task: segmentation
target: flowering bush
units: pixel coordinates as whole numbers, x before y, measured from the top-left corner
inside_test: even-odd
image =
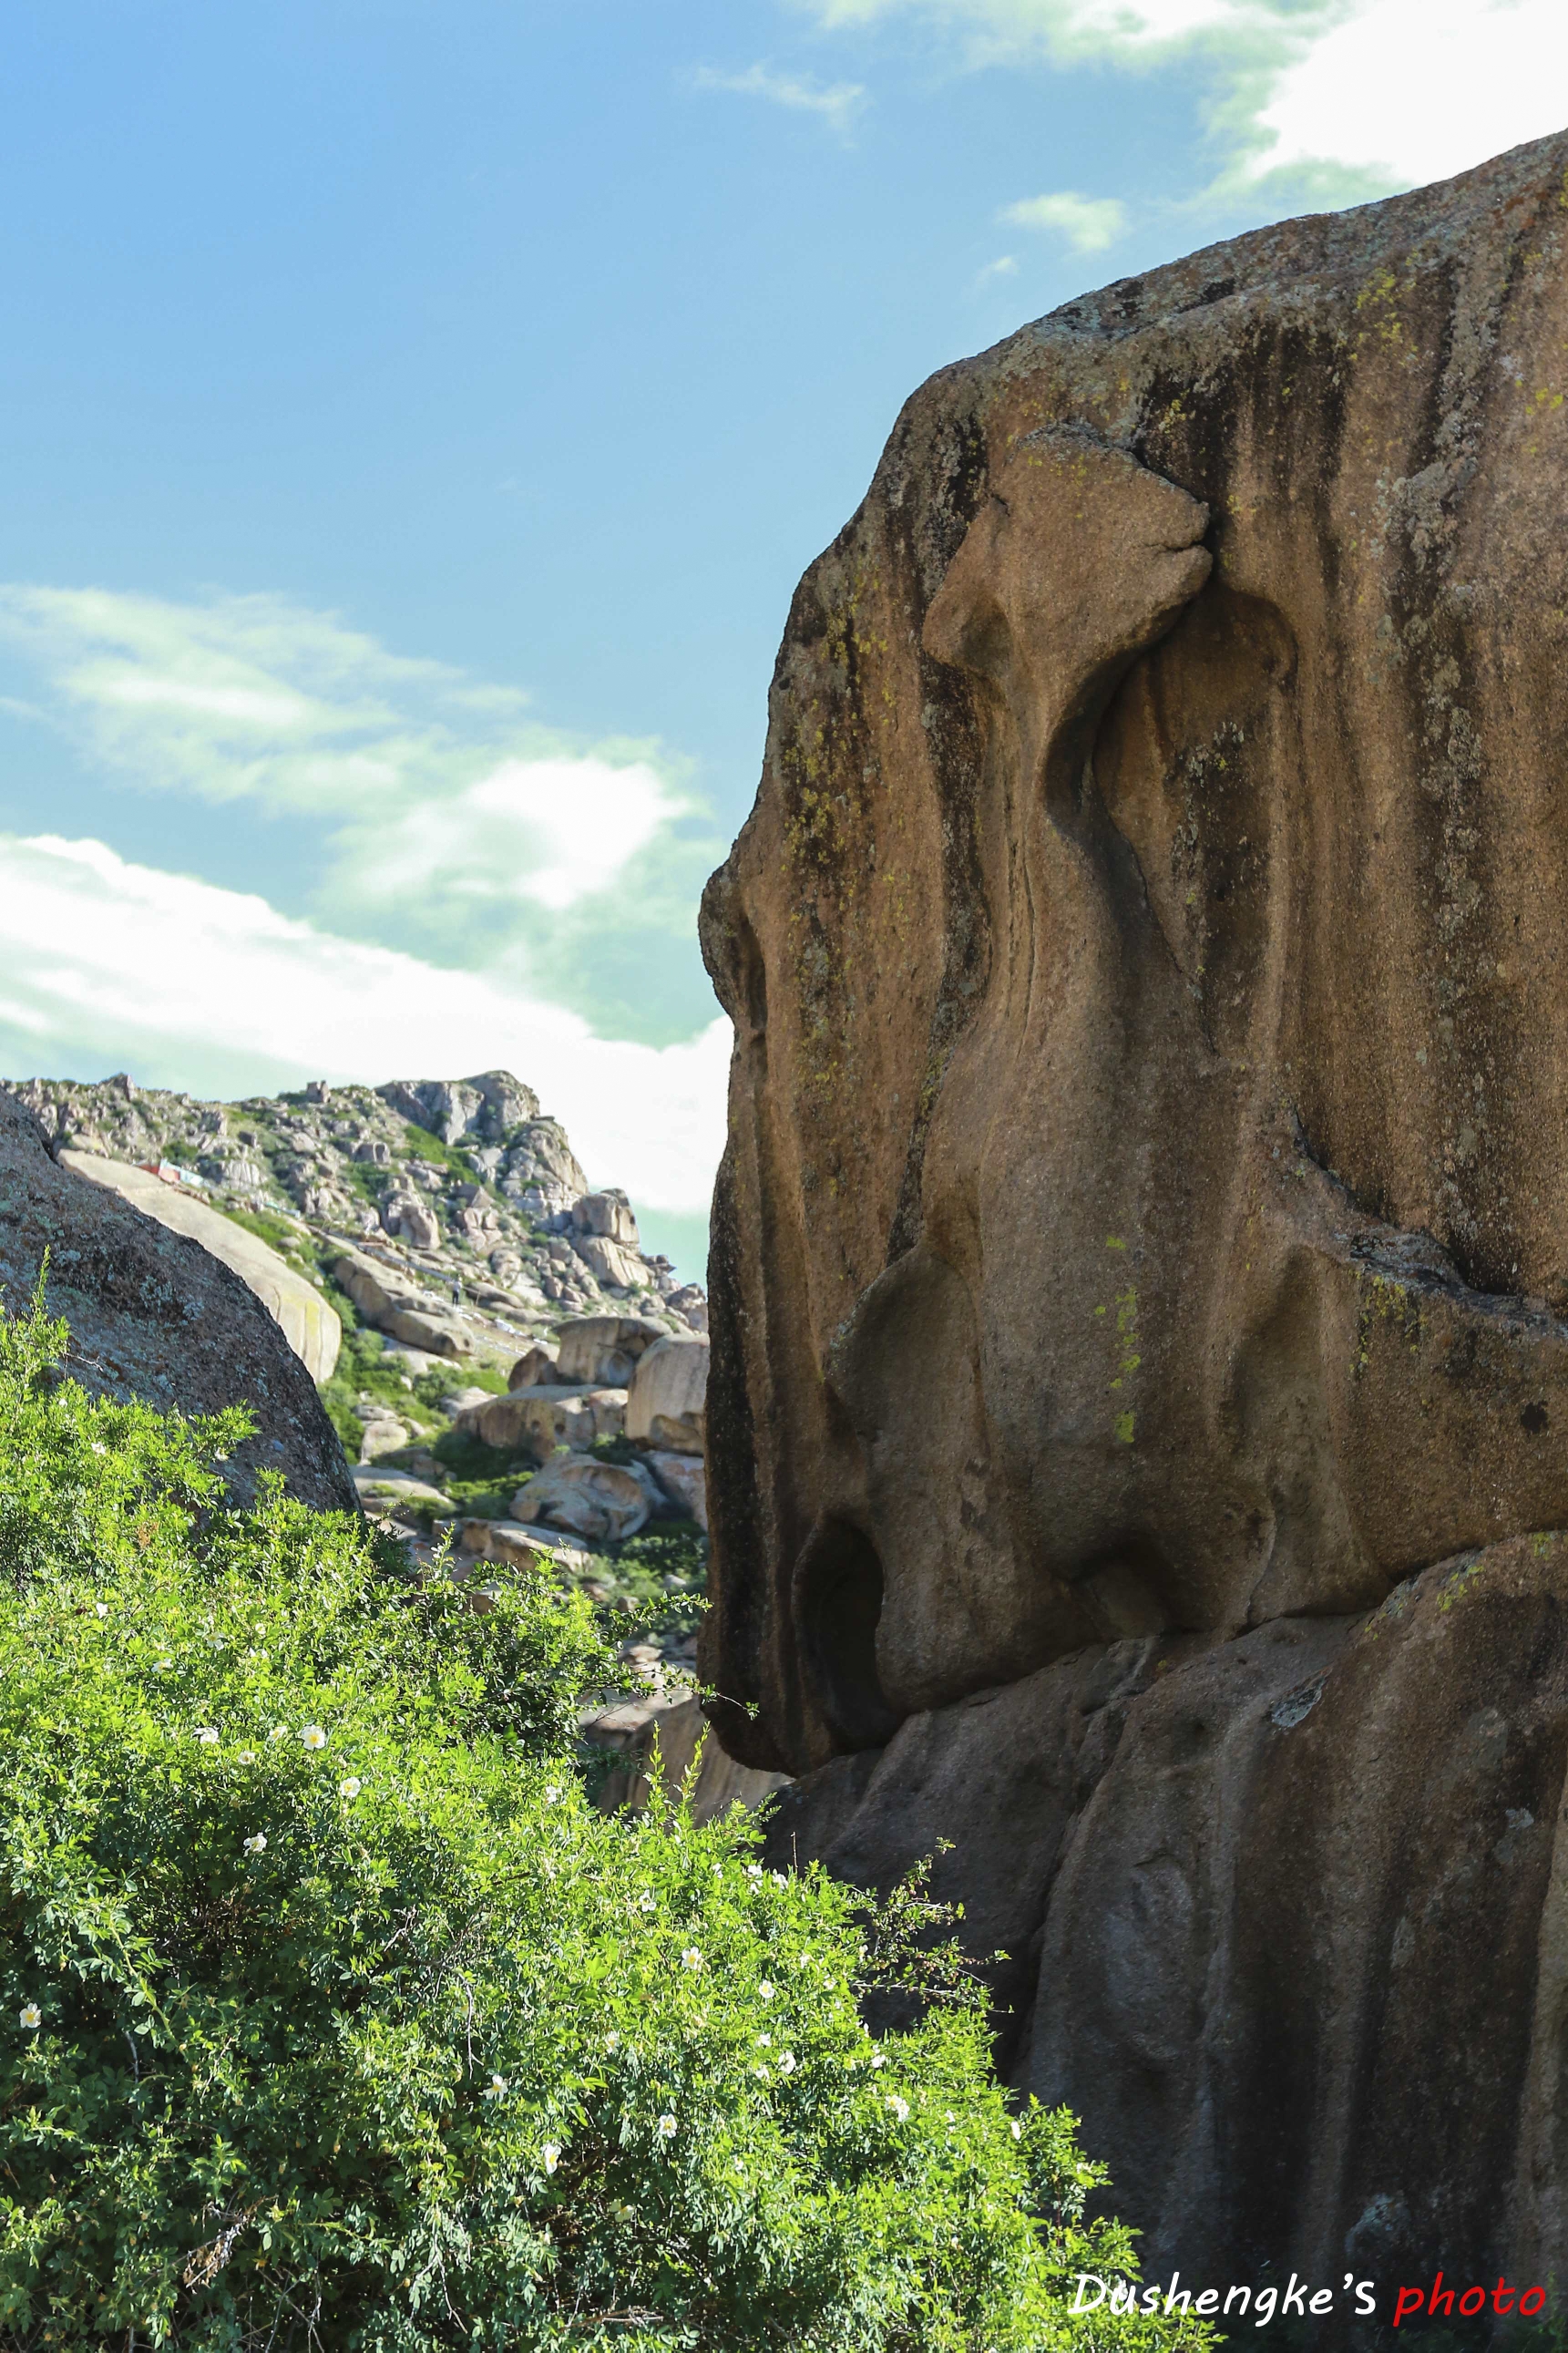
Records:
[[[1071,2274],[1131,2270],[1124,2232],[1082,2220],[1096,2172],[1079,2158],[1066,2115],[1016,2114],[990,2073],[983,2021],[973,2006],[938,2001],[913,2030],[873,2040],[858,2000],[898,1937],[868,1938],[849,1894],[819,1874],[779,1879],[760,1867],[752,1825],[605,1818],[584,1802],[573,1765],[575,1695],[612,1672],[585,1603],[533,1581],[502,1588],[482,1616],[452,1586],[414,1584],[383,1538],[270,1493],[248,1514],[226,1508],[218,1465],[240,1420],[183,1421],[137,1403],[95,1402],[54,1372],[65,1334],[36,1310],[0,1327],[0,1557],[10,1591],[0,1652],[0,2340],[14,2348],[813,2348],[839,2353],[1202,2342],[1190,2325],[1068,2316]]]

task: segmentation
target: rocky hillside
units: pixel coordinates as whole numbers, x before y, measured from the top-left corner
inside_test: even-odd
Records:
[[[147,1166],[194,1187],[230,1215],[268,1218],[328,1249],[335,1240],[388,1247],[450,1303],[488,1313],[501,1335],[614,1303],[691,1329],[706,1327],[701,1289],[678,1283],[668,1259],[644,1256],[624,1192],[591,1193],[562,1125],[542,1113],[534,1092],[503,1071],[456,1081],[395,1081],[376,1088],[311,1083],[302,1092],[222,1104],[136,1085],[124,1074],[90,1085],[35,1077],[8,1086],[40,1121],[54,1147]]]
[[[89,1085],[36,1077],[7,1085],[41,1124],[57,1164],[213,1245],[213,1219],[187,1214],[194,1202],[260,1240],[342,1320],[342,1340],[313,1365],[363,1504],[427,1555],[445,1537],[460,1574],[482,1578],[484,1561],[535,1559],[584,1586],[599,1606],[651,1616],[649,1633],[628,1654],[675,1691],[689,1665],[706,1562],[703,1432],[706,1301],[700,1286],[679,1282],[668,1259],[644,1254],[626,1193],[591,1190],[563,1128],[511,1073],[492,1071],[470,1078],[328,1087],[226,1104],[137,1086],[124,1074]],[[279,1304],[240,1255],[231,1260],[280,1322]]]

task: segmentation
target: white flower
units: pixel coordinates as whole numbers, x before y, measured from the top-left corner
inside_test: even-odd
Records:
[[[759,1881],[763,1875],[763,1868],[760,1863],[752,1862],[746,1867],[747,1876]]]
[[[795,2072],[797,2063],[794,2052],[786,2051],[781,2057],[778,2063],[780,2073],[786,2075]]]
[[[96,1455],[102,1456],[106,1455],[108,1451],[106,1445],[101,1441],[92,1440],[90,1444],[90,1449]]]
[[[249,1749],[245,1749],[238,1752],[237,1760],[241,1765],[253,1765],[258,1761],[257,1753]]]
[[[1015,2118],[1011,2123],[1011,2130],[1012,2136],[1016,2141],[1021,2139],[1023,2128],[1021,2122]]]
[[[253,1621],[253,1631],[258,1636],[266,1632],[266,1626],[265,1621]]]
[[[671,2114],[667,2113],[660,2116],[658,2120],[658,2131],[660,2137],[666,2139],[674,2138],[678,2129],[676,2117]]]
[[[27,2031],[36,2031],[41,2027],[42,2014],[37,2003],[30,2001],[24,2005],[19,2013],[19,2024],[22,2030]]]
[[[639,1909],[645,1913],[652,1913],[656,1908],[656,1900],[651,1892],[645,1892],[639,1900]]]
[[[220,1736],[216,1728],[205,1725],[197,1729],[195,1736],[199,1744],[205,1746],[217,1745]]]
[[[341,1780],[339,1785],[340,1794],[350,1800],[360,1793],[363,1784],[357,1777],[351,1776]]]
[[[483,2090],[482,2096],[488,2100],[495,2100],[503,2097],[510,2088],[508,2080],[498,2073],[492,2073],[488,2084]]]
[[[772,2048],[772,2038],[769,2034],[763,2033],[759,2035],[755,2038],[757,2048]]]
[[[548,2142],[542,2148],[542,2161],[547,2174],[553,2174],[557,2167],[562,2152],[561,2146]]]
[[[554,1805],[560,1802],[563,1793],[560,1785],[551,1784],[545,1786],[544,1794],[547,1804]]]
[[[871,2063],[873,2069],[879,2069],[887,2063],[886,2055],[879,2050],[872,2054]]]
[[[275,1725],[268,1736],[269,1741],[276,1742],[288,1737],[288,1729],[287,1725],[280,1724]]]
[[[268,1844],[266,1835],[258,1831],[243,1841],[245,1852],[256,1854],[259,1854],[265,1852]]]
[[[172,1658],[161,1657],[154,1662],[154,1672],[161,1673],[172,1669],[174,1664]]]
[[[618,2048],[621,2039],[618,2032],[613,2031],[605,2037],[606,2051],[613,2052]]]
[[[310,1752],[320,1752],[328,1745],[328,1736],[323,1728],[316,1725],[307,1725],[301,1731],[300,1737],[304,1747]]]
[[[770,2072],[768,2066],[763,2063],[755,2063],[752,2071],[759,2080],[765,2084],[770,2080]]]
[[[907,2101],[896,2094],[889,2094],[887,2103],[894,2112],[898,2121],[901,2123],[907,2120],[910,2113],[910,2106]]]
[[[100,1601],[95,1605],[97,1616],[100,1619],[106,1619],[109,1613],[108,1605]]]
[[[787,1885],[787,1879],[784,1873],[775,1871],[772,1874],[774,1884],[780,1887]]]
[[[761,1999],[765,2002],[771,2002],[775,1999],[776,1989],[771,1981],[763,1980],[759,1984],[758,1992]]]
[[[683,1965],[687,1969],[694,1972],[700,1970],[702,1965],[702,1956],[697,1947],[689,1947],[682,1950],[681,1957]]]

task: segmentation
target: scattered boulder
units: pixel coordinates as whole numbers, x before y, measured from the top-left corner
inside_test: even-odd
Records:
[[[705,1467],[700,1457],[690,1452],[658,1451],[649,1452],[646,1459],[666,1496],[681,1512],[691,1517],[705,1533],[709,1530]]]
[[[613,1241],[591,1234],[576,1239],[574,1247],[578,1256],[601,1283],[625,1291],[645,1288],[647,1282],[647,1271],[637,1251]]]
[[[427,1252],[437,1250],[440,1240],[440,1229],[433,1212],[424,1204],[406,1196],[393,1195],[386,1200],[382,1212],[382,1223],[388,1232],[405,1240],[416,1250]]]
[[[511,1366],[508,1379],[508,1387],[510,1391],[544,1385],[559,1385],[559,1366],[556,1356],[543,1345],[536,1345],[527,1350]]]
[[[636,1219],[626,1195],[616,1188],[581,1196],[572,1209],[573,1229],[583,1235],[601,1237],[637,1252],[639,1240]]]
[[[397,1308],[384,1316],[382,1328],[402,1342],[434,1357],[455,1360],[473,1355],[473,1339],[461,1325],[439,1314],[424,1311]]]
[[[440,1400],[443,1409],[454,1417],[468,1409],[487,1402],[492,1393],[476,1385],[445,1394]]]
[[[231,1490],[247,1499],[261,1467],[281,1471],[290,1493],[316,1508],[357,1511],[357,1501],[342,1449],[307,1368],[258,1295],[235,1270],[189,1236],[151,1218],[116,1192],[55,1164],[38,1120],[10,1092],[0,1092],[0,1284],[8,1313],[21,1313],[32,1293],[46,1249],[49,1254],[47,1307],[71,1324],[71,1351],[64,1368],[93,1394],[143,1397],[159,1408],[199,1415],[243,1401],[256,1416],[257,1434],[236,1451],[229,1469]]]
[[[332,1271],[366,1321],[398,1341],[434,1358],[458,1359],[474,1353],[470,1335],[427,1293],[401,1284],[395,1278],[358,1251],[342,1253],[334,1261]]]
[[[456,1507],[439,1489],[413,1473],[377,1465],[356,1466],[351,1475],[361,1504],[372,1517],[384,1517],[400,1506],[415,1506],[435,1517],[455,1516]]]
[[[689,1337],[664,1336],[646,1350],[636,1366],[627,1394],[626,1435],[635,1441],[674,1452],[701,1457],[704,1448],[704,1421],[710,1349],[707,1339],[694,1335]]]
[[[662,1327],[642,1317],[601,1314],[571,1320],[561,1324],[557,1364],[563,1380],[626,1388],[637,1362],[646,1350],[667,1336]]]
[[[360,1451],[360,1462],[367,1463],[408,1446],[411,1440],[411,1432],[405,1425],[391,1415],[377,1414],[364,1421]]]
[[[624,1432],[626,1391],[614,1387],[546,1386],[514,1391],[462,1410],[456,1418],[457,1425],[478,1435],[485,1443],[503,1451],[527,1450],[543,1459],[560,1446],[584,1450],[598,1440],[617,1437]]]
[[[640,1464],[616,1465],[589,1455],[571,1454],[553,1458],[514,1495],[511,1506],[512,1519],[531,1524],[540,1521],[572,1531],[594,1542],[622,1543],[640,1532],[663,1499],[656,1482]]]
[[[666,1293],[664,1303],[666,1307],[679,1316],[693,1330],[706,1334],[709,1330],[709,1309],[707,1296],[699,1284],[676,1286]]]
[[[469,1518],[461,1523],[458,1535],[458,1550],[466,1555],[521,1567],[536,1567],[547,1564],[557,1552],[581,1553],[589,1549],[583,1538],[568,1531],[543,1532],[519,1520],[489,1520]]]

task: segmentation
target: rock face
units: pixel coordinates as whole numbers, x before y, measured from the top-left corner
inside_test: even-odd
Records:
[[[1568,1522],[1568,1042],[1558,978],[1568,955],[1568,729],[1558,683],[1568,638],[1566,137],[1393,203],[1271,228],[1081,301],[931,381],[905,408],[864,506],[800,586],[780,658],[758,805],[704,903],[704,949],[737,1031],[730,1140],[715,1207],[708,1481],[717,1589],[701,1672],[735,1701],[717,1719],[738,1758],[818,1775],[790,1804],[845,1867],[875,1877],[903,1853],[917,1785],[952,1837],[995,1814],[986,1902],[1046,1989],[1017,2034],[1019,2076],[1078,2104],[1151,2260],[1266,2246],[1272,2261],[1489,2261],[1500,2247],[1568,2263],[1568,2221],[1548,2192],[1565,1921],[1548,1848],[1563,1776],[1562,1550],[1523,1554],[1509,1539]],[[1472,1658],[1425,1579],[1403,1630],[1379,1613],[1408,1579],[1476,1548],[1498,1614]],[[970,1756],[969,1695],[996,1689],[991,1762]],[[1481,1957],[1488,1998],[1518,2016],[1482,2068]],[[1436,2117],[1445,2067],[1468,2051],[1453,2130]],[[1491,1889],[1495,1931],[1464,1909]],[[1321,1704],[1288,1715],[1321,1671]]]
[[[290,1493],[317,1508],[358,1511],[358,1499],[339,1442],[308,1372],[270,1313],[242,1277],[195,1241],[143,1214],[115,1193],[56,1165],[40,1125],[26,1108],[0,1091],[0,1286],[9,1313],[26,1307],[46,1249],[49,1253],[47,1307],[69,1321],[73,1347],[65,1369],[94,1393],[142,1396],[157,1406],[198,1414],[244,1401],[256,1415],[257,1433],[235,1455],[230,1482],[240,1498],[249,1498],[258,1468],[281,1470]]]

